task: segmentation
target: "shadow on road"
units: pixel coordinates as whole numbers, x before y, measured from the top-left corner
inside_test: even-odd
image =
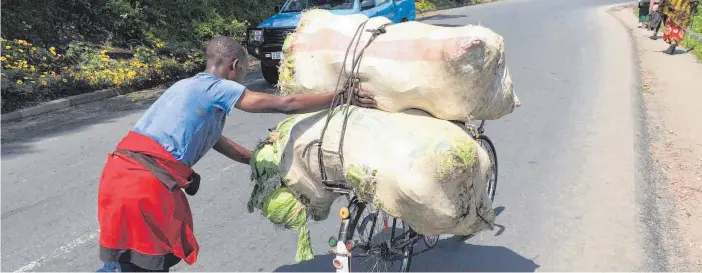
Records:
[[[461,27],[465,25],[451,24],[433,24],[431,25],[446,27]]]
[[[460,239],[452,238],[441,240],[434,249],[414,257],[411,264],[411,271],[452,272],[533,272],[540,267],[532,261],[505,247],[499,246],[485,246],[469,244]],[[332,262],[335,257],[331,254],[316,256],[314,260],[304,262],[297,264],[283,266],[275,270],[275,272],[327,272],[334,271]],[[376,264],[372,261],[364,262],[366,258],[352,259],[352,266],[356,267],[354,271],[364,272],[368,271]],[[396,261],[393,268],[399,266]]]
[[[33,152],[33,143],[47,138],[74,133],[78,133],[86,127],[110,123],[122,117],[146,110],[158,97],[164,89],[151,89],[145,93],[156,93],[146,99],[135,101],[130,98],[130,94],[93,102],[13,122],[2,122],[2,141],[1,156],[5,159]],[[247,74],[247,80],[245,84],[249,89],[267,93],[277,93],[276,88],[264,81],[259,69],[257,66],[250,68]],[[126,134],[126,132],[113,132],[117,134]]]
[[[531,259],[526,258],[508,248],[500,246],[485,246],[466,243],[470,236],[455,236],[440,240],[435,248],[416,256],[412,259],[410,271],[447,272],[533,272],[540,267]],[[274,272],[327,272],[334,271],[332,263],[334,254],[317,255],[313,260],[296,264],[281,266]],[[367,272],[379,270],[371,270],[376,265],[375,258],[359,257],[352,260],[353,271]],[[379,268],[383,271],[398,271],[400,262],[396,262],[389,268]],[[500,236],[506,228],[497,224],[497,230],[494,236]],[[422,251],[426,248],[421,242],[415,248],[415,254]],[[494,209],[497,215],[501,214],[506,208],[501,206]]]
[[[439,14],[435,14],[437,15],[433,15],[425,17],[424,17],[417,21],[435,20],[439,20],[452,19],[468,17],[465,15],[457,15]]]
[[[677,48],[674,50],[673,55],[683,54],[688,53],[694,50],[694,47],[692,47],[688,49],[683,49]],[[657,51],[659,52],[667,54],[668,53],[667,49],[665,50]]]

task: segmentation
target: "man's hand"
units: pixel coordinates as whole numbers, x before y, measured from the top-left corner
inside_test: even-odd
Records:
[[[229,139],[227,137],[221,136],[214,146],[214,150],[231,159],[240,163],[248,164],[252,156],[252,152],[244,147]]]
[[[362,107],[367,108],[376,108],[377,106],[376,102],[374,98],[373,94],[370,93],[362,90],[360,88],[356,88],[353,93],[352,96],[352,104]]]

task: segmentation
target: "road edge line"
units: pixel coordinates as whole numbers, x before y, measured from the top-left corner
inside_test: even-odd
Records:
[[[635,155],[637,172],[635,175],[638,181],[636,199],[640,207],[639,214],[640,224],[644,226],[645,234],[642,234],[642,241],[650,242],[651,248],[646,244],[641,244],[645,255],[649,258],[642,261],[643,268],[637,269],[645,271],[675,271],[686,270],[681,268],[689,264],[689,257],[681,254],[681,249],[678,223],[674,215],[678,205],[668,188],[670,182],[656,163],[650,147],[656,135],[655,128],[652,128],[650,119],[642,92],[636,92],[634,98],[637,109],[636,116],[637,120],[636,124],[639,133],[634,138],[637,151]],[[631,41],[631,53],[634,57],[635,62],[633,67],[636,78],[636,90],[641,90],[643,83],[642,68],[638,45],[633,33],[634,29],[631,28],[614,12],[634,6],[637,2],[618,4],[604,6],[604,11],[611,16],[626,30],[627,36]]]

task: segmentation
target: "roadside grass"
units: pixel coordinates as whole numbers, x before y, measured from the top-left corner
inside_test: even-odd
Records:
[[[682,45],[689,50],[697,57],[698,61],[702,62],[702,3],[698,5],[697,13],[694,16],[689,30],[695,34],[691,35],[687,34],[684,39]]]

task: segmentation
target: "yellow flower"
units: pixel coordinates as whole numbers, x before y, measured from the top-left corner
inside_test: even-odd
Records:
[[[41,84],[42,86],[46,86],[47,84],[47,82],[46,81],[42,81]]]
[[[36,47],[32,47],[32,51],[36,51]]]
[[[63,82],[66,83],[67,81],[67,79],[63,79]]]
[[[6,59],[4,56],[0,56],[0,61],[5,62],[6,60]]]
[[[17,80],[17,84],[20,85],[24,84],[23,83],[23,81],[21,80]]]
[[[129,71],[127,74],[128,78],[132,79],[135,78],[136,74],[136,72],[134,71]]]
[[[44,56],[43,55],[42,60],[47,60],[46,56]]]
[[[25,52],[21,49],[16,50],[21,53]]]
[[[11,49],[11,46],[7,45],[6,47],[5,45],[5,49]]]

